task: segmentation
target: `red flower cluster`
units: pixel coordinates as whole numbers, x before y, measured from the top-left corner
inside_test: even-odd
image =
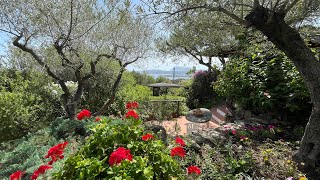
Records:
[[[187,169],[187,173],[190,174],[194,173],[200,175],[201,173],[201,171],[199,167],[195,166],[189,166]]]
[[[131,118],[131,117],[135,119],[138,119],[139,117],[139,116],[134,110],[130,110],[125,114],[125,118]]]
[[[54,146],[49,149],[47,155],[44,157],[47,158],[51,157],[52,158],[48,165],[41,165],[38,169],[34,171],[33,175],[31,177],[32,180],[36,180],[37,179],[39,175],[43,174],[48,170],[54,167],[52,166],[53,162],[57,161],[58,158],[61,159],[64,157],[63,154],[63,152],[68,143],[69,142],[63,142],[65,143],[61,143]],[[10,175],[10,180],[20,180],[24,174],[25,172],[18,171]]]
[[[47,158],[51,157],[51,161],[47,164],[51,165],[59,159],[63,159],[64,157],[63,152],[68,143],[69,142],[63,142],[65,143],[61,143],[54,146],[49,149],[47,155],[44,157]]]
[[[179,146],[178,147],[174,147],[171,151],[170,155],[172,156],[176,156],[185,157],[186,153],[183,147]]]
[[[178,137],[176,137],[175,142],[180,145],[182,146],[186,146],[186,145],[183,139]]]
[[[37,179],[39,175],[43,174],[48,170],[52,168],[54,168],[50,165],[42,165],[35,171],[34,171],[33,175],[31,177],[32,180],[36,180]]]
[[[142,140],[145,141],[147,141],[155,138],[154,137],[152,134],[147,133],[147,134],[142,136]]]
[[[138,103],[136,102],[128,102],[126,105],[126,109],[135,109],[139,107]]]
[[[128,150],[123,147],[120,147],[113,152],[111,154],[109,158],[109,165],[112,166],[116,164],[118,164],[123,160],[128,159],[126,160],[132,161],[133,157],[131,153],[130,155],[130,150]]]
[[[19,170],[17,171],[14,173],[13,173],[9,176],[10,180],[20,180],[25,173],[26,172],[23,172]]]
[[[78,113],[77,118],[78,120],[82,120],[83,118],[88,117],[88,118],[91,117],[91,112],[89,110],[85,109],[84,109]]]

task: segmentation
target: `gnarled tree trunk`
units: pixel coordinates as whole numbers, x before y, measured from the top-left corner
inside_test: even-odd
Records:
[[[296,160],[302,161],[310,165],[315,166],[320,159],[320,137],[319,139],[320,131],[320,62],[307,46],[297,30],[289,26],[284,20],[284,14],[274,12],[258,5],[245,19],[255,28],[261,31],[276,47],[284,52],[290,59],[292,61],[303,78],[310,93],[312,104],[313,102],[313,110],[305,130],[298,153],[294,156]]]

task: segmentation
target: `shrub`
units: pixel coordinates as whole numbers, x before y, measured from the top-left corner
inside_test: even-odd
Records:
[[[123,115],[125,111],[124,105],[126,101],[135,101],[139,102],[140,106],[139,111],[140,109],[140,115],[143,120],[147,119],[160,120],[169,120],[177,116],[177,114],[181,115],[188,111],[188,109],[185,104],[185,98],[180,96],[174,95],[152,96],[152,92],[150,88],[146,86],[138,85],[126,85],[120,89],[117,94],[117,98],[115,103],[110,107],[113,108],[109,111],[116,113],[120,111]],[[162,100],[181,100],[179,110],[177,113],[177,102],[166,102]]]
[[[273,118],[280,118],[284,120],[289,119],[295,123],[304,124],[310,113],[311,108],[310,99],[307,89],[303,81],[298,72],[290,61],[282,54],[253,54],[252,57],[230,59],[225,69],[221,74],[217,82],[214,87],[219,94],[226,97],[237,104],[240,109],[248,109],[255,113],[268,113],[273,115]]]
[[[68,137],[73,136],[79,135],[84,137],[90,134],[89,133],[88,126],[93,123],[92,122],[83,120],[84,121],[66,119],[62,118],[58,118],[54,121],[53,121],[49,127],[50,129],[50,134],[57,139],[64,139]]]
[[[50,135],[50,130],[47,128],[37,131],[36,133],[30,134],[21,139],[6,142],[1,144],[0,157],[0,165],[1,163],[0,172],[0,179],[7,179],[11,173],[15,172],[19,170],[27,172],[22,179],[29,179],[35,170],[41,165],[45,164],[50,160],[43,158],[47,153],[48,149],[59,142],[58,140]],[[75,138],[68,137],[67,140],[70,142],[64,154],[66,158],[72,153],[77,150],[77,148],[82,142],[80,139],[75,141]],[[46,173],[46,176],[50,176],[52,172],[58,171],[61,167],[65,159],[63,159],[54,163],[54,168]]]
[[[2,134],[0,138],[0,142],[17,138],[21,137],[31,130],[37,130],[38,128],[43,126],[43,122],[37,117],[37,113],[41,110],[41,97],[34,95],[28,95],[21,93],[0,92],[0,133]]]
[[[34,132],[46,126],[56,117],[60,115],[59,109],[61,109],[57,99],[46,87],[49,80],[39,74],[33,72],[29,73],[12,70],[0,70],[0,93],[0,132],[2,135],[0,138],[0,142],[8,140],[12,140],[23,136],[29,132]]]
[[[80,149],[76,154],[68,158],[62,170],[55,174],[55,179],[169,179],[174,177],[182,179],[184,174],[178,162],[171,157],[168,150],[165,146],[162,141],[154,139],[143,141],[142,136],[146,133],[141,125],[141,121],[132,119],[131,118],[126,120],[112,120],[110,119],[104,120],[96,126],[93,130],[94,133]],[[132,154],[133,158],[132,160],[125,160],[116,165],[110,165],[110,156],[118,147],[123,147],[130,150],[129,154]]]
[[[187,94],[187,99],[186,103],[189,108],[192,109],[202,107],[206,108],[210,108],[214,105],[213,104],[218,102],[218,97],[214,91],[213,90],[213,82],[216,81],[217,77],[215,73],[209,73],[206,71],[200,71],[202,70],[198,71],[194,74],[192,84],[188,87]]]

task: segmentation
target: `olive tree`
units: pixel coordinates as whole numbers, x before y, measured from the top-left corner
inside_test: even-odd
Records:
[[[193,57],[198,63],[207,67],[209,72],[213,72],[217,69],[213,66],[215,58],[218,58],[223,68],[225,65],[225,58],[227,58],[238,51],[240,44],[236,37],[237,35],[242,34],[243,28],[241,26],[230,23],[216,23],[216,20],[220,20],[224,17],[218,15],[214,17],[208,13],[201,13],[193,15],[192,17],[185,16],[180,18],[178,22],[174,22],[166,23],[166,27],[170,29],[171,33],[168,38],[162,38],[160,41],[160,51],[171,54],[185,55]],[[224,22],[228,20],[225,17]]]
[[[320,0],[228,0],[150,0],[150,10],[155,14],[162,15],[169,19],[173,19],[178,21],[182,17],[188,16],[192,17],[195,14],[205,13],[220,14],[229,18],[231,22],[241,25],[247,28],[253,28],[260,31],[264,35],[280,50],[284,52],[293,63],[303,78],[310,93],[311,99],[313,106],[312,112],[303,137],[301,142],[300,149],[294,157],[298,160],[304,161],[306,164],[313,165],[320,160],[320,140],[318,136],[320,132],[320,61],[306,44],[297,29],[301,25],[319,18],[320,8]]]
[[[116,91],[118,85],[122,74],[126,66],[137,61],[145,55],[147,46],[140,45],[147,35],[150,30],[142,20],[136,17],[132,17],[132,13],[130,13],[130,3],[121,0],[111,1],[80,0],[54,1],[37,0],[33,1],[23,0],[19,1],[2,0],[0,3],[1,10],[0,15],[0,31],[8,33],[12,40],[13,45],[20,50],[25,52],[31,56],[45,71],[50,76],[58,83],[64,92],[61,99],[67,117],[74,119],[76,110],[83,93],[84,84],[96,74],[96,65],[103,60],[112,60],[117,61],[121,68],[119,75],[114,84],[113,91]],[[66,83],[69,80],[63,76],[62,73],[68,73],[77,84],[77,88],[75,92],[70,91]],[[129,28],[124,26],[132,27],[132,23],[142,24],[139,28]],[[143,37],[135,37],[143,34]],[[137,43],[132,41],[138,39]],[[127,22],[131,23],[123,26]],[[127,21],[123,19],[131,19]]]

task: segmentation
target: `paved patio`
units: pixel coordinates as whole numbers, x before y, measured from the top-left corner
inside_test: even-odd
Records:
[[[195,130],[199,129],[216,128],[220,126],[220,124],[224,123],[225,119],[225,116],[228,111],[226,107],[224,106],[218,106],[220,107],[215,107],[211,109],[210,110],[212,114],[212,117],[210,121],[206,123],[194,123],[187,120],[185,116],[181,116],[170,121],[162,121],[164,122],[160,123],[157,121],[152,121],[148,122],[148,124],[152,124],[161,125],[166,129],[168,134],[175,135],[186,135],[190,133]]]

